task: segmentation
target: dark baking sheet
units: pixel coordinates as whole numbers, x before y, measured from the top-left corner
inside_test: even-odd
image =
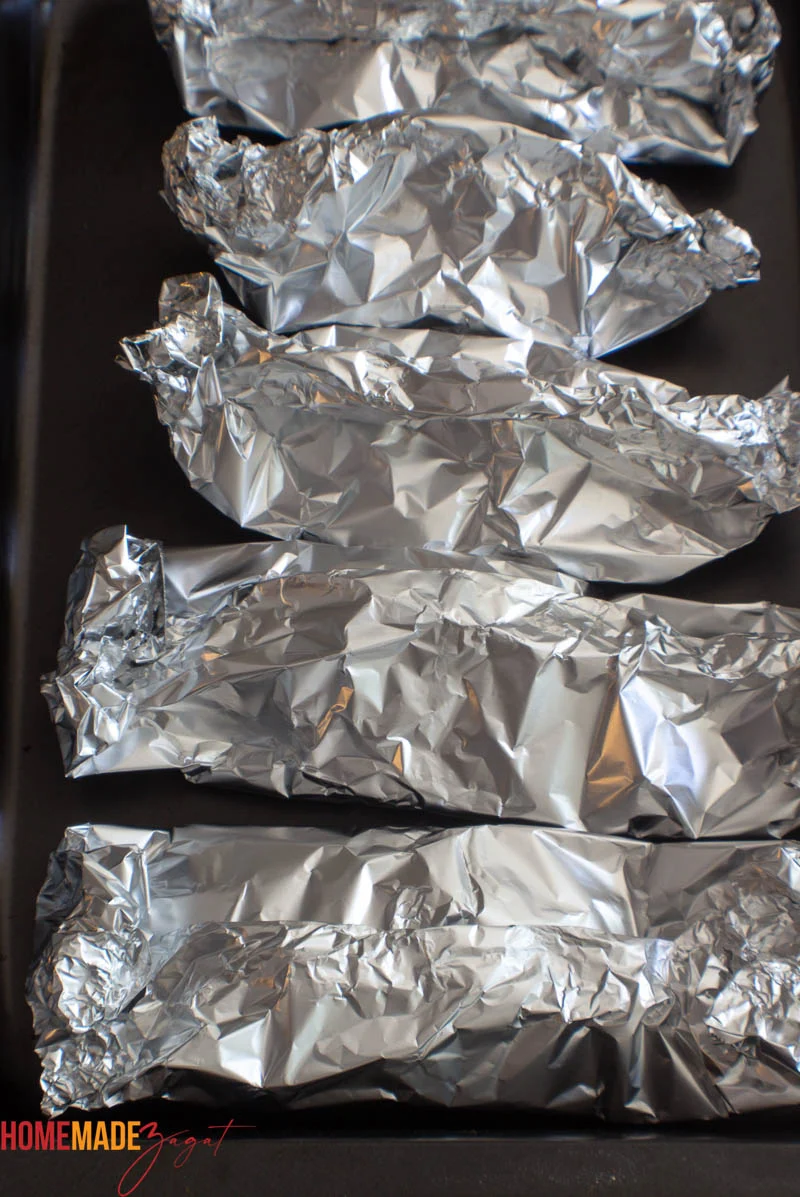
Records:
[[[37,679],[53,665],[61,627],[66,582],[83,536],[106,525],[127,522],[134,532],[178,545],[235,542],[243,533],[188,488],[169,451],[146,388],[114,363],[117,341],[152,324],[160,281],[168,275],[208,267],[206,253],[177,224],[160,197],[160,145],[183,117],[167,62],[151,34],[144,0],[57,0],[50,12],[21,0],[0,0],[3,109],[0,212],[7,249],[2,278],[5,409],[2,417],[5,506],[1,544],[10,582],[3,624],[3,853],[0,939],[3,967],[2,1054],[5,1084],[2,1117],[20,1119],[37,1116],[38,1071],[23,988],[30,955],[33,905],[49,854],[67,824],[86,820],[160,826],[199,822],[308,822],[345,828],[400,820],[373,808],[273,801],[188,786],[179,775],[164,773],[65,781]],[[161,1193],[304,1191],[334,1194],[563,1192],[750,1193],[767,1182],[771,1193],[794,1192],[800,1155],[794,1115],[771,1116],[706,1126],[622,1134],[596,1124],[489,1111],[454,1114],[415,1108],[368,1106],[309,1114],[256,1113],[238,1120],[259,1123],[257,1135],[228,1145],[212,1163],[194,1159],[180,1172],[161,1161],[150,1188]],[[793,0],[774,1],[786,29],[777,78],[760,106],[762,127],[731,170],[659,169],[691,211],[716,205],[750,230],[764,257],[760,285],[713,297],[705,309],[683,325],[618,356],[626,365],[678,381],[693,390],[762,393],[788,372],[800,387],[800,253],[798,249],[796,23]],[[800,518],[800,513],[776,519],[756,544],[662,589],[668,593],[722,601],[767,599],[800,606]],[[0,1192],[39,1193],[57,1177],[62,1192],[112,1193],[123,1167],[101,1153],[84,1156],[8,1155],[0,1156]],[[206,1127],[207,1112],[163,1104],[116,1109],[113,1117],[158,1118],[161,1125]]]

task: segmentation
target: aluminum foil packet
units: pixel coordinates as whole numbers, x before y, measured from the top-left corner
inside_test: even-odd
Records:
[[[770,81],[781,30],[771,6],[761,0],[655,0],[519,0],[487,4],[476,0],[422,0],[381,4],[354,0],[150,0],[156,32],[170,54],[185,107],[195,116],[215,115],[225,125],[257,128],[290,137],[311,126],[326,127],[392,113],[425,110],[508,121],[640,161],[680,161],[729,165],[756,126],[756,98]]]
[[[282,538],[306,537],[343,544],[398,545],[479,553],[506,551],[549,563],[584,579],[640,583],[665,581],[751,541],[774,513],[800,505],[800,397],[783,384],[758,401],[735,395],[692,397],[678,386],[588,359],[546,344],[427,330],[360,330],[342,326],[316,328],[289,339],[262,331],[237,309],[223,304],[218,284],[209,274],[171,279],[162,287],[159,328],[123,342],[125,362],[154,388],[158,415],[169,431],[174,455],[194,488],[246,529]]]
[[[159,768],[180,768],[187,777],[291,796],[345,797],[526,821],[605,834],[696,838],[786,833],[797,825],[800,806],[800,613],[768,605],[718,606],[651,596],[602,601],[536,577],[462,565],[420,569],[385,565],[284,571],[265,569],[265,554],[281,560],[281,545],[176,552],[112,528],[88,541],[70,587],[65,635],[56,671],[42,681],[69,776]]]
[[[88,1110],[150,1095],[218,1101],[262,1095],[296,1108],[365,1099],[413,1100],[450,1106],[503,1105],[638,1121],[713,1117],[798,1103],[800,860],[797,844],[646,844],[511,826],[365,832],[353,838],[306,829],[190,828],[168,832],[85,825],[68,829],[52,860],[37,908],[38,950],[28,987],[42,1065],[43,1110],[54,1116],[73,1106]]]
[[[712,209],[692,218],[665,186],[633,175],[617,157],[499,122],[446,116],[404,117],[367,122],[332,132],[312,131],[270,148],[240,137],[231,143],[220,138],[214,117],[182,124],[164,148],[165,195],[184,227],[203,238],[239,297],[261,324],[278,333],[324,324],[407,326],[425,318],[515,337],[536,334],[598,357],[675,323],[705,302],[711,292],[757,279],[759,257],[748,234]]]

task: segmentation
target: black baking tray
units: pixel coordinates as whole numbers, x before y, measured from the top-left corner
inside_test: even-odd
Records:
[[[203,247],[181,229],[159,196],[161,144],[184,117],[165,56],[154,41],[144,0],[56,0],[51,9],[20,0],[0,0],[0,212],[4,250],[0,288],[4,400],[0,421],[3,495],[2,550],[7,582],[2,622],[2,851],[0,950],[3,968],[2,1011],[3,1119],[36,1118],[39,1074],[23,987],[31,952],[33,904],[50,854],[68,823],[90,821],[166,827],[190,823],[306,823],[352,829],[401,819],[374,808],[258,798],[194,787],[168,772],[66,781],[37,679],[53,665],[63,619],[65,586],[83,536],[104,526],[127,523],[134,532],[176,545],[234,542],[244,534],[189,488],[172,458],[146,387],[115,364],[118,339],[150,327],[162,278],[209,267]],[[301,1114],[252,1109],[231,1112],[256,1128],[226,1144],[216,1159],[194,1158],[179,1172],[162,1160],[148,1182],[153,1193],[206,1193],[432,1194],[723,1193],[796,1193],[800,1122],[792,1113],[735,1119],[727,1123],[625,1132],[596,1123],[495,1111],[443,1112],[424,1108],[366,1105]],[[776,79],[759,107],[762,126],[732,169],[678,168],[657,170],[692,211],[716,205],[751,232],[762,253],[762,283],[713,297],[702,311],[678,327],[616,357],[626,365],[682,383],[694,392],[762,393],[788,373],[800,387],[800,263],[798,207],[797,15],[792,0],[774,1],[785,30]],[[800,607],[800,513],[775,519],[757,543],[661,589],[665,593],[716,601],[772,600]],[[0,1192],[113,1194],[124,1166],[115,1155],[0,1154]],[[162,1128],[206,1128],[208,1110],[149,1103],[114,1109],[113,1118],[157,1118]]]

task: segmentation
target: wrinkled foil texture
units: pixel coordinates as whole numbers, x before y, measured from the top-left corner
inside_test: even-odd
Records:
[[[327,127],[387,114],[425,110],[508,121],[640,161],[673,161],[730,164],[756,126],[756,98],[770,80],[781,30],[771,6],[761,0],[674,0],[603,2],[596,0],[518,0],[508,3],[448,0],[378,5],[340,0],[149,0],[157,33],[170,54],[185,108],[196,116],[214,115],[225,125],[256,128],[291,137],[308,127]]]
[[[322,324],[406,326],[426,318],[514,337],[536,334],[598,357],[673,324],[705,302],[711,292],[757,279],[759,257],[748,234],[714,210],[692,218],[664,185],[635,177],[617,157],[479,117],[403,117],[367,122],[329,133],[312,131],[270,148],[240,137],[231,143],[220,138],[214,117],[182,124],[164,148],[165,196],[184,226],[205,240],[240,299],[265,328],[282,333]]]
[[[800,505],[800,397],[782,385],[756,401],[735,395],[691,397],[678,386],[574,355],[555,346],[430,330],[358,330],[344,326],[322,327],[288,339],[265,332],[221,299],[219,285],[207,274],[169,280],[161,290],[160,328],[122,343],[127,364],[153,386],[159,418],[169,430],[173,453],[194,488],[245,528],[280,538],[306,537],[348,545],[399,545],[480,553],[507,551],[543,561],[590,581],[663,582],[755,539],[771,515]]]
[[[37,909],[38,954],[27,986],[42,1062],[43,1110],[52,1116],[72,1106],[89,1109],[153,1095],[215,1099],[264,1095],[293,1108],[374,1098],[460,1106],[499,1104],[636,1121],[705,1118],[798,1103],[800,861],[797,844],[646,844],[511,826],[365,832],[353,838],[306,829],[188,828],[172,833],[99,826],[71,827],[52,859]]]
[[[265,569],[266,559],[281,561],[282,545],[167,553],[158,544],[112,528],[87,542],[70,587],[65,636],[56,671],[42,681],[70,777],[135,769],[178,768],[194,781],[215,781],[290,796],[350,797],[539,823],[605,834],[694,838],[786,833],[798,823],[800,712],[800,613],[768,605],[716,606],[651,596],[604,601],[496,567],[354,567],[303,571],[298,557],[290,569]]]

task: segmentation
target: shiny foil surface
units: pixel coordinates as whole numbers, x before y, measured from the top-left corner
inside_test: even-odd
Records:
[[[705,1118],[798,1103],[800,860],[797,844],[647,844],[512,826],[368,831],[352,838],[308,829],[188,827],[173,833],[87,825],[68,829],[52,859],[37,908],[37,954],[28,987],[42,1065],[43,1109],[49,1116],[153,1095],[218,1101],[266,1095],[293,1108],[374,1098],[469,1107],[488,1103],[639,1121]]]
[[[783,384],[759,400],[734,395],[693,397],[676,385],[580,357],[552,345],[441,331],[321,327],[288,339],[262,331],[238,310],[223,303],[217,282],[207,274],[168,280],[162,289],[159,328],[123,343],[126,363],[152,385],[159,417],[168,429],[174,455],[194,488],[246,529],[282,538],[306,537],[347,545],[397,545],[487,554],[506,549],[590,580],[655,583],[672,578],[755,539],[771,515],[800,505],[800,397]]]
[[[747,233],[713,210],[692,218],[665,186],[633,175],[617,157],[489,119],[436,115],[375,120],[332,132],[311,131],[268,148],[241,136],[231,143],[219,137],[216,118],[201,118],[181,126],[164,148],[165,196],[184,226],[204,240],[240,298],[264,327],[279,333],[325,324],[405,326],[426,318],[514,337],[536,334],[598,357],[675,323],[705,302],[711,292],[757,279],[759,258]]]
[[[770,80],[781,29],[769,4],[761,0],[515,0],[484,4],[477,0],[433,0],[380,4],[361,0],[150,0],[156,31],[171,57],[185,107],[195,116],[215,115],[221,123],[291,136],[310,126],[327,127],[386,114],[426,110],[507,121],[639,161],[674,161],[729,164],[756,126],[756,98]]]
[[[333,564],[330,545],[316,563],[280,544],[176,552],[112,528],[87,542],[70,586],[65,635],[56,671],[42,682],[70,776],[161,768],[180,768],[192,781],[211,781],[291,796],[351,797],[614,834],[694,838],[788,833],[799,822],[800,613],[770,605],[718,606],[645,595],[608,602],[578,594],[561,580],[506,572],[503,563],[377,564]]]

